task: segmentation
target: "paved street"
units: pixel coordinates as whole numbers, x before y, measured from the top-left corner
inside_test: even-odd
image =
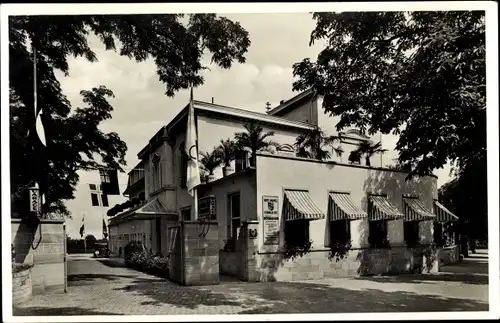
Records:
[[[230,314],[325,313],[380,312],[441,311],[488,311],[488,302],[487,252],[483,250],[462,264],[446,267],[446,271],[435,275],[410,275],[387,277],[348,278],[286,283],[247,283],[224,278],[218,286],[190,287],[182,287],[167,280],[157,278],[123,267],[121,261],[114,259],[95,260],[88,255],[70,255],[68,265],[68,294],[39,295],[18,307],[14,308],[14,315],[124,315],[183,314]]]

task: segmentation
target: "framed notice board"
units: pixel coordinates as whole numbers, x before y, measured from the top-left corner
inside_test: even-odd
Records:
[[[263,196],[262,204],[263,226],[263,237],[264,245],[279,245],[279,196]]]

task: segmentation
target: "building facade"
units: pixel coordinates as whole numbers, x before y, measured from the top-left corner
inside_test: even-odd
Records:
[[[245,131],[244,125],[250,122],[259,124],[267,131],[276,133],[270,139],[279,144],[273,153],[257,153],[253,165],[224,176],[220,166],[214,171],[215,180],[198,187],[198,198],[214,200],[215,210],[209,230],[214,230],[211,240],[216,244],[207,248],[218,248],[218,272],[253,281],[290,280],[357,275],[412,272],[425,268],[429,271],[437,270],[437,260],[426,254],[428,247],[434,240],[434,224],[449,213],[436,212],[437,180],[434,176],[405,180],[407,173],[381,167],[385,163],[376,156],[370,166],[350,164],[333,153],[331,159],[322,161],[295,157],[294,146],[297,136],[319,127],[329,135],[338,135],[334,128],[337,120],[324,114],[321,108],[321,99],[306,91],[264,114],[196,101],[194,105],[198,140],[198,152],[211,152],[222,140],[234,139],[235,133]],[[185,187],[187,161],[184,149],[188,106],[167,125],[161,128],[139,153],[144,176],[132,175],[143,180],[143,186],[135,185],[133,180],[129,180],[129,197],[143,193],[144,199],[110,221],[110,239],[114,253],[132,240],[142,240],[152,253],[169,257],[174,254],[191,261],[181,243],[176,243],[177,233],[171,229],[194,220],[193,199]],[[348,129],[342,136],[342,148],[347,156],[360,142],[379,141],[380,136],[367,137],[355,129]],[[194,272],[192,263],[183,269],[182,282],[201,280],[199,271],[196,279],[188,275]],[[236,169],[234,160],[231,168]]]

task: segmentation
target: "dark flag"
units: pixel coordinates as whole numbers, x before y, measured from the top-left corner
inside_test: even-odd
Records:
[[[118,181],[118,173],[117,169],[101,169],[99,170],[100,174],[102,191],[104,195],[120,195],[120,193]]]
[[[82,223],[80,228],[80,232],[79,232],[82,238],[83,238],[84,232],[84,215],[82,218]]]
[[[32,149],[30,153],[30,158],[34,166],[32,170],[36,183],[40,189],[41,201],[43,205],[45,202],[45,195],[48,190],[48,178],[49,166],[47,150],[47,145],[44,126],[42,119],[43,112],[42,107],[38,105],[37,88],[38,88],[37,79],[37,58],[36,49],[33,47],[33,109],[34,107],[33,116],[33,123],[32,123],[28,134],[30,142],[32,145]]]
[[[108,235],[106,222],[105,221],[103,217],[102,222],[102,231],[104,239],[107,239]]]

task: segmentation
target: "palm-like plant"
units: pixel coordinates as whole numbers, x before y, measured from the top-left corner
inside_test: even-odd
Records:
[[[231,160],[232,162],[235,158],[236,150],[237,150],[236,143],[232,140],[229,138],[225,140],[221,140],[218,149],[222,161],[226,167],[230,166]]]
[[[214,174],[215,169],[220,166],[222,162],[220,152],[217,150],[219,149],[215,149],[211,152],[200,152],[201,159],[200,160],[201,165],[203,169],[207,172],[209,176],[213,176]]]
[[[356,157],[359,162],[359,159],[363,156],[365,157],[366,165],[367,166],[371,166],[370,159],[373,155],[378,154],[382,154],[384,153],[388,150],[380,148],[382,147],[381,142],[376,143],[374,144],[370,142],[361,142],[363,143],[359,144],[357,149],[351,152],[351,153],[349,157],[349,161],[351,161],[351,159],[356,159]]]
[[[336,147],[333,145],[341,140],[336,136],[329,136],[323,131],[319,127],[308,131],[298,136],[296,139],[295,147],[297,151],[296,154],[298,157],[311,158],[319,160],[325,160],[330,158],[331,154],[329,148],[339,157],[342,155],[343,151],[340,146]]]
[[[271,140],[265,140],[269,137],[274,136],[274,131],[264,132],[263,127],[255,123],[249,123],[244,125],[246,132],[239,132],[235,133],[235,137],[237,149],[244,149],[246,148],[250,150],[252,154],[251,159],[251,164],[255,166],[255,154],[260,151],[265,151],[272,152],[272,147],[278,147],[279,144]]]

